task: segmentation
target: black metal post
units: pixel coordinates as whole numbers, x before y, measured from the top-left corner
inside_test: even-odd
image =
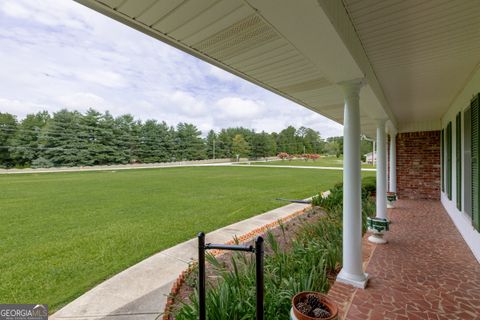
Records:
[[[264,239],[261,237],[257,237],[255,241],[255,247],[251,246],[215,244],[205,244],[205,234],[201,231],[198,235],[198,247],[199,279],[198,283],[199,299],[199,320],[206,320],[206,286],[205,263],[205,251],[210,249],[225,250],[250,252],[255,253],[256,263],[256,320],[264,320],[264,263],[263,259],[264,253]]]
[[[205,272],[205,235],[202,231],[198,235],[198,257],[199,279],[198,283],[199,289],[198,287],[199,293],[199,320],[206,320],[206,294],[205,289],[206,291],[205,284],[206,279]]]
[[[264,251],[264,239],[260,236],[256,238],[255,243],[256,270],[256,320],[264,320],[264,263],[263,259]]]

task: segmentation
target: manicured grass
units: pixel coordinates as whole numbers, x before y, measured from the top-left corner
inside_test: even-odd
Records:
[[[333,156],[331,157],[322,157],[314,161],[310,160],[307,161],[299,159],[291,160],[283,160],[264,162],[266,161],[252,162],[250,164],[257,164],[280,165],[304,166],[336,167],[343,167],[343,158],[337,158]],[[368,164],[362,164],[361,167],[364,168],[375,168],[375,166]]]
[[[342,171],[312,170],[296,170],[277,168],[234,167],[188,167],[180,168],[65,173],[0,175],[0,271],[0,303],[48,303],[52,312],[77,297],[95,285],[122,270],[161,250],[193,237],[202,230],[207,232],[285,204],[274,200],[278,197],[289,198],[304,198],[329,188],[341,179]],[[363,175],[371,175],[375,173],[369,172]]]

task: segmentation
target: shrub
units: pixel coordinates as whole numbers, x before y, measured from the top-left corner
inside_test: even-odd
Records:
[[[315,291],[326,292],[329,287],[327,275],[335,270],[341,265],[342,253],[342,237],[341,214],[335,209],[314,223],[303,226],[293,241],[291,250],[282,250],[272,233],[268,232],[266,238],[266,247],[270,248],[271,254],[265,256],[265,319],[283,319],[288,317],[293,295],[301,291]],[[208,259],[215,271],[220,275],[219,281],[208,284],[206,298],[206,311],[209,319],[250,319],[255,313],[255,265],[254,256],[236,253],[232,256],[229,269],[211,255]],[[176,319],[198,319],[198,291],[190,296],[191,304],[185,304],[176,315]],[[341,189],[336,189],[332,194],[330,201],[333,207],[338,207],[335,199],[341,199]]]
[[[362,188],[371,195],[372,194],[375,192],[376,192],[376,177],[374,176],[367,176],[362,179]]]
[[[265,319],[287,319],[291,305],[291,299],[293,295],[301,291],[315,291],[324,292],[328,291],[329,285],[327,275],[338,269],[342,262],[342,184],[337,184],[331,191],[330,196],[324,198],[320,195],[315,197],[313,201],[324,209],[327,214],[316,222],[303,225],[293,242],[290,250],[282,250],[272,233],[267,232],[265,245],[272,253],[265,256],[264,266],[265,294]],[[210,320],[239,319],[252,319],[255,313],[255,264],[254,255],[236,253],[231,256],[230,268],[211,255],[206,258],[219,276],[216,282],[207,282],[206,303],[206,311]],[[176,314],[176,319],[183,320],[189,320],[198,319],[198,293],[196,289],[190,297],[191,304],[184,304]],[[371,206],[372,200],[368,197],[363,197],[363,225],[366,230],[366,216],[371,213]],[[280,225],[282,231],[286,230]]]
[[[285,152],[282,152],[278,154],[277,157],[281,159],[282,160],[283,160],[289,157],[289,154]]]
[[[312,159],[314,161],[320,158],[320,155],[318,154],[304,154],[300,156],[303,157],[305,161],[308,161],[308,159]]]
[[[325,227],[309,230],[308,233],[318,235],[314,238],[300,235],[299,240],[294,241],[292,249],[288,251],[280,250],[276,239],[271,233],[267,233],[266,244],[274,251],[265,258],[264,274],[265,280],[265,319],[280,319],[288,316],[291,305],[291,299],[295,293],[302,291],[316,291],[327,292],[329,284],[327,275],[331,265],[336,266],[338,262],[339,251],[341,260],[341,228]],[[206,296],[206,311],[209,319],[219,320],[228,319],[250,319],[255,313],[255,264],[254,255],[235,253],[230,259],[231,269],[220,263],[213,255],[207,258],[220,278],[216,283],[208,284]],[[198,293],[196,290],[190,298],[192,303],[184,305],[176,315],[176,319],[198,319]],[[330,244],[318,237],[323,235],[317,232],[324,229],[329,231],[329,236],[336,239]]]
[[[328,197],[324,197],[320,194],[312,198],[312,205],[321,207],[328,213],[336,210],[342,206],[343,200],[343,183],[338,183],[330,190],[330,194]]]
[[[343,203],[343,183],[338,183],[330,190],[331,192],[328,197],[324,197],[320,194],[312,198],[312,205],[322,207],[329,215],[336,214],[338,219],[341,219],[342,215]],[[376,208],[374,200],[370,197],[371,193],[371,179],[376,177],[367,177],[362,180],[362,232],[365,233],[367,229],[367,217],[371,217],[375,216],[375,212]]]
[[[53,162],[45,158],[41,157],[38,158],[32,161],[31,167],[34,168],[50,168],[54,166]]]

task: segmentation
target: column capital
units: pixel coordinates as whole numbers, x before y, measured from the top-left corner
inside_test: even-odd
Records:
[[[385,118],[378,118],[376,119],[375,120],[378,128],[379,127],[385,128],[386,122],[389,120]]]
[[[393,137],[395,137],[398,133],[398,131],[394,129],[389,129],[389,134]]]
[[[355,79],[338,82],[337,84],[342,87],[343,90],[346,97],[353,96],[355,96],[359,94],[360,90],[366,83],[366,79],[364,78],[359,78]]]
[[[389,135],[395,137],[397,134],[398,133],[397,129],[392,122],[391,120],[387,125],[387,131]]]

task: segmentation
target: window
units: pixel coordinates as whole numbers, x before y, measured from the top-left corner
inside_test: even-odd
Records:
[[[449,122],[446,129],[446,153],[447,151],[446,158],[447,164],[446,181],[446,187],[447,195],[449,200],[452,200],[452,124],[453,123]]]
[[[462,139],[461,122],[461,112],[459,112],[456,117],[456,136],[455,134],[456,142],[456,201],[457,207],[461,212],[462,208],[462,148],[461,143]]]
[[[471,110],[470,105],[463,113],[463,121],[462,125],[463,133],[463,154],[462,158],[463,162],[462,166],[463,172],[463,186],[462,184],[463,197],[462,201],[463,211],[471,217],[472,217],[472,168],[471,145]]]
[[[480,231],[480,208],[479,204],[480,196],[480,190],[479,186],[480,180],[480,159],[479,155],[480,133],[480,112],[479,107],[480,101],[480,94],[478,94],[471,100],[471,149],[472,169],[471,167],[472,175],[472,223],[475,228]]]
[[[445,189],[445,171],[444,160],[445,156],[444,145],[444,129],[442,129],[441,132],[441,189],[444,193]]]

